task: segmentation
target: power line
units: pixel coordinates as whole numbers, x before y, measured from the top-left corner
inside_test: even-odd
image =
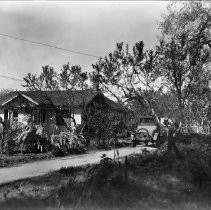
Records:
[[[22,83],[23,80],[13,77],[9,76],[7,76],[0,74],[0,77],[7,79],[10,79],[16,81],[21,81]]]
[[[26,39],[10,35],[6,34],[1,34],[0,32],[0,36],[2,36],[18,40],[27,42],[40,45],[53,48],[60,50],[67,51],[73,53],[82,55],[96,58],[101,58],[98,56],[86,53],[80,52],[81,51],[76,51],[60,47],[59,47],[52,45],[44,43],[39,42]]]

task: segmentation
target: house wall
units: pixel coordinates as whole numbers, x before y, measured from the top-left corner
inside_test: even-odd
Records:
[[[0,111],[0,115],[4,120],[4,121],[6,120],[4,115],[4,111],[7,110],[9,111],[8,115],[8,119],[10,120],[11,124],[13,120],[16,120],[21,123],[27,124],[27,121],[30,116],[29,112],[28,114],[24,111],[23,111],[25,107],[30,107],[31,109],[35,108],[35,104],[34,104],[23,97],[16,97],[14,98],[6,104],[6,107],[1,109]],[[18,115],[14,117],[14,110],[16,110],[18,114]]]
[[[0,109],[0,116],[4,121],[4,109]]]
[[[64,126],[57,126],[56,123],[56,110],[54,109],[48,109],[50,108],[46,109],[46,120],[45,125],[47,133],[49,136],[56,133],[61,132],[66,130],[66,127]],[[82,120],[82,112],[81,108],[75,108],[74,113],[74,119],[75,117],[76,124],[80,125]],[[71,124],[71,119],[69,118],[64,118],[64,119],[67,124]]]
[[[18,122],[25,124],[27,124],[27,120],[29,119],[30,115],[20,110],[18,112]]]
[[[54,109],[46,109],[46,115],[45,128],[48,135],[53,135],[51,134],[55,133],[56,125],[56,110]]]
[[[46,131],[48,135],[51,135],[57,131],[55,130],[59,128],[58,127],[56,124],[56,110],[52,108],[53,109],[47,108],[45,109],[46,113],[46,119],[45,123]],[[17,120],[22,123],[27,124],[27,119],[29,118],[29,114],[25,113],[24,111],[18,110],[18,116]],[[76,123],[77,124],[81,124],[82,118],[82,112],[81,108],[75,108],[74,112],[74,116]],[[0,109],[0,118],[1,116],[4,121],[4,109]],[[63,131],[67,129],[66,128],[65,126],[60,126],[59,131]],[[70,122],[70,119],[66,118],[65,120],[66,122]],[[16,103],[17,107],[18,107],[18,102],[17,105]],[[14,103],[13,105],[15,105]]]
[[[80,108],[75,108],[74,113],[74,118],[76,122],[77,125],[80,125],[82,121],[82,109]]]
[[[25,113],[24,111],[18,110],[18,114],[17,121],[21,123],[27,124],[27,119],[29,118],[29,114]],[[5,122],[4,110],[5,109],[0,109],[0,116]]]

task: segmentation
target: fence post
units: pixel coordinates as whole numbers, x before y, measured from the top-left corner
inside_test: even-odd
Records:
[[[127,186],[128,178],[128,172],[127,174],[128,166],[128,158],[129,157],[125,156],[125,183]]]
[[[115,163],[116,156],[116,152],[115,149],[116,151],[115,139],[114,137],[114,161]]]

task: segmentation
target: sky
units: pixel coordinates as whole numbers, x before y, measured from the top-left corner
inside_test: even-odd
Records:
[[[55,46],[98,56],[103,57],[114,50],[116,43],[121,42],[128,43],[131,47],[138,41],[144,41],[146,49],[152,49],[156,43],[159,32],[157,24],[161,18],[161,14],[165,13],[168,2],[162,1],[104,1],[97,2],[93,1],[75,1],[69,2],[65,1],[61,2],[51,1],[32,1],[28,2],[24,1],[4,1],[0,3],[0,34],[5,34]],[[69,63],[72,65],[80,65],[84,71],[92,71],[91,64],[96,63],[98,59],[95,57],[91,57],[72,53],[9,38],[0,35],[0,76],[3,75],[22,79],[27,73],[40,74],[42,70],[42,66],[47,65],[54,67],[55,70],[59,71],[63,64]],[[24,90],[21,86],[22,82],[0,77],[0,89],[5,89]]]

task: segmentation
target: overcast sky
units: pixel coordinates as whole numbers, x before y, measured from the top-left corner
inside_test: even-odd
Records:
[[[109,2],[96,2],[92,1],[88,2],[65,2],[20,2],[9,1],[5,2],[0,2],[0,33],[19,37],[34,41],[40,42],[57,46],[98,56],[104,56],[114,49],[117,42],[123,42],[132,45],[136,42],[143,40],[147,49],[152,48],[156,42],[156,38],[159,34],[157,23],[161,17],[161,13],[165,13],[168,2],[161,1]],[[75,54],[29,43],[0,36],[0,74],[3,75],[21,78],[29,72],[39,74],[43,65],[49,65],[59,70],[63,64],[69,62],[73,65],[81,65],[84,70],[91,70],[91,64],[96,62],[97,58],[80,55]],[[0,89],[5,88],[21,89],[21,82],[7,79],[0,77]]]

